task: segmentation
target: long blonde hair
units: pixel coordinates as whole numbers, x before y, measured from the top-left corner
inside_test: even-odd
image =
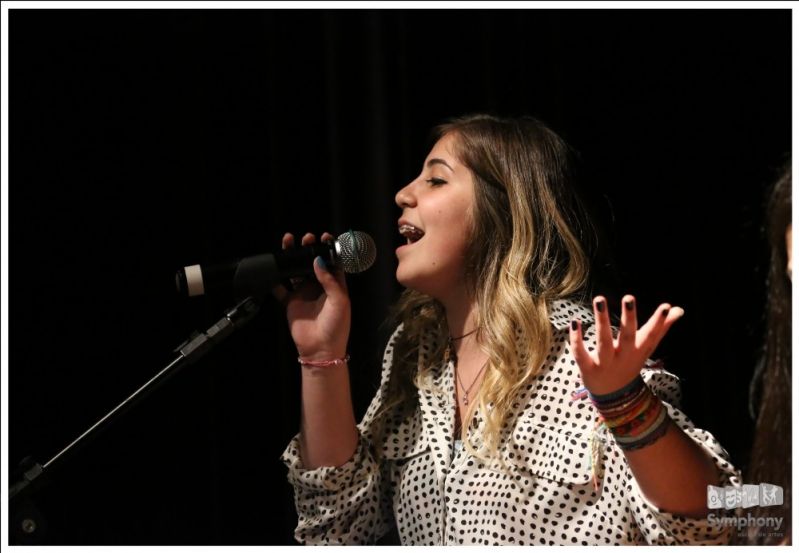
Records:
[[[551,347],[552,331],[548,316],[548,303],[555,299],[573,296],[582,291],[587,283],[589,261],[578,238],[587,220],[570,182],[570,149],[562,139],[538,120],[530,117],[506,119],[485,115],[471,115],[450,120],[434,129],[434,140],[449,134],[455,136],[455,156],[472,172],[475,189],[475,207],[466,259],[466,275],[470,293],[478,305],[479,343],[490,359],[477,401],[473,402],[469,415],[478,407],[486,420],[481,449],[489,456],[498,450],[503,424],[511,412],[519,391],[539,373]],[[403,324],[403,330],[395,341],[392,373],[384,404],[384,412],[399,405],[403,413],[415,408],[416,388],[424,387],[431,371],[442,364],[446,342],[442,341],[427,356],[428,366],[418,366],[419,341],[423,332],[433,330],[440,336],[449,336],[443,306],[433,298],[408,288],[394,306],[388,320],[391,325]],[[468,424],[461,429],[463,441],[472,450],[466,438]]]

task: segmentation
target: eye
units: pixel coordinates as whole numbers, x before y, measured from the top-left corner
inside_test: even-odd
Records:
[[[433,186],[437,186],[448,183],[443,179],[437,178],[430,178],[425,181]]]

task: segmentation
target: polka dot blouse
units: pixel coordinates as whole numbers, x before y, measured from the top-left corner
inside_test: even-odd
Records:
[[[542,373],[521,392],[497,458],[483,462],[455,443],[454,365],[444,362],[434,373],[435,390],[419,390],[419,408],[409,417],[389,416],[381,443],[373,443],[369,425],[381,406],[392,362],[393,343],[401,328],[397,329],[386,347],[380,388],[359,425],[360,439],[354,456],[342,466],[303,469],[296,436],[282,455],[294,491],[299,521],[294,536],[303,544],[372,544],[395,527],[403,545],[472,545],[709,544],[726,543],[730,535],[722,528],[709,525],[706,519],[694,519],[663,512],[644,499],[622,452],[608,433],[601,434],[601,463],[595,468],[599,486],[595,491],[590,458],[590,438],[598,415],[588,400],[572,399],[572,393],[581,386],[579,370],[568,348],[568,327],[573,317],[582,320],[588,346],[596,344],[591,310],[564,300],[550,305],[550,320],[554,328],[553,346]],[[673,421],[712,456],[720,471],[719,485],[740,484],[740,475],[729,462],[726,452],[708,432],[696,428],[676,406],[679,401],[679,379],[662,369],[644,368],[641,373],[652,390],[663,400]],[[468,434],[476,445],[485,422],[477,412]],[[442,339],[428,334],[423,340]]]

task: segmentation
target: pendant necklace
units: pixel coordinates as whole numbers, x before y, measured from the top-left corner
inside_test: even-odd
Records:
[[[456,379],[459,383],[464,393],[463,400],[463,404],[468,407],[469,399],[469,394],[479,378],[482,373],[488,365],[488,361],[486,361],[476,376],[469,388],[467,389],[464,387],[461,378],[459,378],[456,369]]]
[[[464,387],[461,379],[458,374],[457,365],[458,360],[454,349],[453,342],[464,338],[476,332],[481,327],[478,327],[473,330],[459,337],[449,337],[447,347],[445,351],[445,357],[448,363],[451,359],[455,365],[455,372],[456,379],[460,385],[464,393],[463,402],[464,406],[468,406],[469,400],[469,395],[472,389],[475,385],[480,376],[488,364],[488,361],[483,365],[468,389]]]

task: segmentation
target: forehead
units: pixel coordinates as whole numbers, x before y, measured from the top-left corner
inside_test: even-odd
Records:
[[[427,157],[426,162],[433,158],[443,159],[454,168],[456,164],[460,165],[459,161],[456,154],[457,146],[457,138],[454,134],[450,133],[441,138],[435,143]]]
[[[457,140],[454,134],[450,133],[441,137],[433,146],[428,156],[428,159],[432,157],[442,157],[456,161],[457,159],[455,153]]]

